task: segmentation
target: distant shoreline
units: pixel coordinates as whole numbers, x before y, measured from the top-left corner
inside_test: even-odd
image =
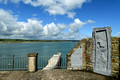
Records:
[[[0,39],[0,43],[37,43],[50,42],[79,42],[79,40],[31,40],[19,39]]]
[[[5,43],[59,43],[57,42],[0,42],[0,44]],[[68,42],[69,42],[69,41],[68,40]]]

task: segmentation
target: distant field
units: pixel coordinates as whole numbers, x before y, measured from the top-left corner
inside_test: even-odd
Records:
[[[79,42],[79,40],[33,40],[21,39],[0,39],[0,43],[14,43],[27,42]]]

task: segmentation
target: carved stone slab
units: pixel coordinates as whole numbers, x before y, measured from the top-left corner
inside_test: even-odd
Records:
[[[104,28],[94,28],[93,33],[93,68],[94,72],[109,76],[111,75],[111,28],[110,27],[106,27]]]
[[[80,46],[71,56],[71,67],[82,67],[83,63],[83,58],[82,57],[83,55],[82,50],[82,46]]]

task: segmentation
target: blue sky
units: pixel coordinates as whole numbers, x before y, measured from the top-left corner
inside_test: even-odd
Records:
[[[68,40],[66,39],[75,40],[79,40],[83,38],[89,37],[93,36],[92,35],[93,28],[98,27],[105,27],[109,26],[112,27],[112,36],[115,36],[120,37],[120,0],[0,0],[0,38],[4,38],[21,39],[43,39],[52,40],[50,39],[57,40]]]

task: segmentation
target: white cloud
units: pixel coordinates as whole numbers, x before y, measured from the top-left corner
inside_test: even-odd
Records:
[[[69,27],[70,27],[69,30],[71,33],[78,33],[81,27],[87,23],[82,22],[78,19],[75,19],[73,23],[71,23]]]
[[[9,33],[13,31],[11,30],[15,30],[17,28],[16,23],[17,25],[16,19],[17,21],[16,17],[11,15],[8,11],[4,11],[3,9],[0,9],[0,24],[1,22],[0,27],[0,33],[3,32],[2,33],[6,32],[4,33]],[[3,29],[4,30],[2,30],[2,29]]]
[[[31,16],[38,16],[38,14],[34,14]]]
[[[48,14],[55,15],[63,15],[67,14],[69,16],[67,17],[73,18],[74,17],[76,13],[72,11],[77,8],[81,8],[83,4],[84,3],[88,1],[86,0],[38,0],[34,1],[30,0],[25,0],[27,1],[22,1],[26,4],[31,4],[33,6],[42,6],[46,9],[44,10],[50,13]]]
[[[8,0],[0,0],[0,3],[7,4]]]
[[[90,23],[92,22],[86,21],[88,22],[83,22],[78,19],[75,19],[74,22],[69,24],[70,25],[60,24],[61,23],[55,24],[54,22],[47,24],[43,26],[42,23],[43,22],[36,19],[28,19],[27,22],[18,22],[17,20],[18,18],[8,11],[6,11],[2,9],[0,9],[0,38],[18,38],[33,39],[80,39],[81,37],[81,33],[80,35],[79,31],[81,28],[82,27],[86,24]]]
[[[54,36],[58,36],[61,32],[61,31],[65,29],[65,25],[59,24],[55,25],[57,24],[51,23],[46,25],[45,25],[43,29],[45,30],[43,32],[44,36],[50,36],[48,37]]]
[[[9,0],[14,3],[19,3],[21,1],[25,4],[29,4],[33,6],[34,7],[41,7],[42,6],[43,7],[45,11],[49,12],[50,15],[63,15],[67,14],[69,16],[67,17],[73,18],[74,18],[74,17],[76,13],[75,14],[74,9],[79,8],[81,8],[83,4],[83,3],[92,1],[90,0]],[[7,0],[2,0],[1,2],[7,3]]]
[[[35,20],[31,19],[28,19],[28,22],[17,22],[17,18],[10,14],[9,12],[2,9],[0,9],[0,14],[1,12],[0,17],[0,35],[4,35],[4,37],[9,36],[10,37],[14,35],[20,36],[18,35],[23,35],[23,39],[25,34],[27,36],[32,36],[34,34],[39,34],[42,29],[42,24],[41,26],[42,21]]]
[[[120,32],[118,32],[114,35],[112,36],[120,37]]]
[[[74,12],[69,12],[67,13],[69,18],[74,18],[74,17],[76,13]]]
[[[95,21],[91,20],[86,21],[89,23],[95,23]]]

